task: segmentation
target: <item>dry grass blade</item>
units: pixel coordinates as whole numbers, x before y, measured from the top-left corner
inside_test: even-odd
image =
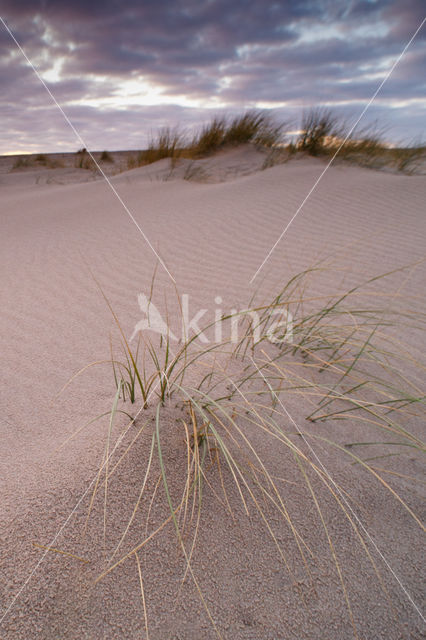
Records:
[[[193,566],[196,548],[202,532],[202,512],[206,507],[205,488],[236,521],[235,505],[228,494],[232,491],[241,501],[241,510],[247,515],[257,514],[297,589],[297,583],[287,550],[277,537],[271,513],[277,514],[291,535],[303,566],[313,585],[311,565],[315,560],[314,550],[302,536],[286,501],[285,480],[280,486],[255,442],[259,433],[265,446],[282,447],[283,455],[289,455],[319,517],[330,555],[338,576],[355,638],[358,633],[344,567],[317,490],[309,476],[319,479],[322,488],[329,493],[369,561],[386,600],[391,600],[385,582],[367,545],[371,538],[353,508],[351,496],[332,479],[310,445],[312,439],[326,444],[352,461],[380,483],[424,530],[421,520],[401,496],[366,459],[361,459],[352,450],[363,442],[344,445],[316,433],[306,433],[285,420],[281,396],[294,392],[304,398],[311,421],[356,420],[367,428],[380,430],[381,437],[364,439],[367,445],[389,443],[398,453],[406,448],[421,453],[425,446],[404,422],[417,416],[425,397],[418,379],[401,370],[403,362],[417,370],[423,366],[419,358],[389,333],[393,323],[403,317],[418,330],[425,320],[422,316],[393,310],[383,311],[373,296],[374,308],[368,305],[369,296],[362,298],[362,292],[387,277],[406,272],[400,269],[367,280],[344,291],[329,295],[312,295],[316,277],[323,278],[326,267],[320,263],[291,278],[271,301],[257,304],[254,297],[247,309],[237,314],[224,314],[220,322],[238,322],[243,335],[235,345],[226,337],[219,343],[202,347],[197,344],[198,335],[187,336],[174,354],[167,336],[156,342],[141,334],[142,349],[132,352],[114,312],[125,355],[121,363],[111,356],[117,393],[111,415],[116,413],[120,386],[125,386],[127,399],[135,402],[139,394],[145,407],[153,385],[157,385],[155,416],[150,449],[144,464],[145,473],[132,512],[106,568],[97,582],[143,548],[169,524],[173,525],[185,564],[179,592],[190,575],[217,636],[221,633],[214,621]],[[182,463],[182,484],[177,496],[172,498],[166,464],[169,442],[163,431],[163,409],[173,395],[186,413],[179,418],[185,454]],[[149,501],[144,538],[118,560],[118,554],[141,507],[143,497]],[[164,489],[165,505],[170,513],[149,532],[151,508],[161,497],[160,486]],[[273,328],[277,314],[292,316],[291,340],[287,339],[287,327]],[[145,495],[154,463],[161,470],[151,496]],[[183,383],[186,373],[201,377],[198,386]],[[107,476],[114,473],[131,448],[131,443]],[[139,563],[138,570],[144,609],[146,596]],[[299,446],[301,436],[310,451]],[[101,483],[98,478],[94,494]]]
[[[148,620],[146,604],[145,595],[144,585],[143,580],[141,567],[139,557],[137,552],[134,553],[137,566],[139,579],[140,583],[141,595],[142,605],[144,616],[146,635],[146,640],[149,640],[149,633]]]

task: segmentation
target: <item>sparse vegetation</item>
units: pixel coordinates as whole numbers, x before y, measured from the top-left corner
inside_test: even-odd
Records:
[[[49,168],[62,168],[65,166],[63,161],[59,159],[52,158],[48,158],[46,165]]]
[[[110,153],[108,151],[104,150],[101,154],[100,159],[103,162],[114,163],[114,159]]]
[[[300,154],[307,154],[315,157],[330,158],[338,151],[336,160],[376,169],[386,168],[411,175],[424,170],[426,159],[426,147],[421,141],[407,146],[391,147],[384,142],[383,132],[372,126],[356,130],[345,140],[349,131],[348,125],[332,110],[321,108],[314,108],[303,113],[300,126],[300,134],[288,143],[288,131],[295,128],[287,123],[275,121],[271,115],[264,111],[249,111],[236,117],[216,116],[191,136],[183,134],[178,128],[163,127],[157,135],[153,133],[147,149],[129,155],[126,160],[127,170],[147,165],[170,157],[172,172],[181,158],[195,162],[184,172],[184,179],[191,180],[206,169],[197,167],[196,161],[222,150],[244,144],[252,144],[268,152],[261,169],[267,169],[277,164],[281,164]],[[34,156],[21,156],[16,159],[12,169],[17,169],[40,165],[52,168],[64,166],[63,161],[52,158],[46,154],[38,154]],[[84,147],[75,152],[75,167],[93,171],[97,169]],[[114,157],[105,149],[99,156],[101,162],[114,163]]]
[[[82,149],[78,151],[77,150],[74,166],[81,169],[93,171],[97,170],[96,166],[92,159],[87,152],[86,149]]]
[[[281,143],[284,124],[276,124],[270,116],[264,112],[252,111],[230,119],[217,117],[202,128],[199,134],[195,136],[190,146],[191,156],[205,156],[224,147],[250,143],[269,148],[275,147]]]
[[[196,134],[190,145],[189,152],[192,157],[200,156],[203,157],[219,149],[223,146],[227,129],[225,117],[215,117],[210,123],[203,126],[198,134]]]
[[[170,158],[174,159],[179,157],[184,146],[183,137],[181,133],[177,130],[173,130],[169,128],[164,128],[159,133],[157,137],[152,137],[147,150],[139,152],[137,159],[138,166],[143,166],[160,160],[166,158]]]
[[[301,126],[301,131],[296,146],[299,151],[306,152],[313,156],[319,156],[328,153],[334,147],[336,139],[341,139],[344,135],[344,129],[337,116],[329,110],[322,109],[313,109],[303,114]]]
[[[32,165],[31,160],[29,157],[25,156],[19,156],[15,161],[12,167],[12,169],[16,169],[27,168],[31,166]]]
[[[305,152],[313,156],[333,156],[338,150],[338,159],[362,166],[378,169],[389,167],[408,174],[413,174],[421,163],[426,161],[426,147],[421,144],[414,144],[406,147],[394,148],[386,144],[383,139],[383,133],[372,126],[353,132],[349,135],[349,127],[343,123],[331,110],[313,109],[303,115],[300,135],[294,144],[295,150]]]
[[[187,181],[207,181],[208,177],[208,173],[206,171],[202,166],[198,165],[192,160],[187,166],[184,173],[183,179]]]
[[[12,167],[12,170],[17,169],[33,167],[35,168],[41,165],[49,169],[60,168],[64,166],[64,164],[61,160],[53,158],[46,154],[37,154],[35,157],[30,155],[26,156],[21,156],[16,159]]]
[[[47,164],[48,162],[48,156],[45,154],[37,154],[35,158],[35,162],[38,162],[42,164]]]
[[[415,143],[407,147],[398,147],[390,149],[390,155],[393,159],[398,170],[409,175],[416,173],[418,166],[426,162],[426,146],[420,143]]]
[[[241,323],[241,337],[235,344],[226,339],[206,347],[198,347],[197,335],[187,336],[174,353],[169,334],[154,343],[146,333],[140,337],[136,349],[131,348],[116,314],[102,291],[121,336],[123,358],[117,357],[110,348],[116,392],[110,420],[115,421],[119,398],[134,405],[140,397],[144,411],[152,409],[153,422],[145,421],[136,438],[149,430],[150,447],[141,463],[144,469],[144,480],[140,495],[118,544],[99,580],[137,553],[155,534],[142,535],[138,544],[126,547],[127,534],[142,503],[149,505],[158,496],[157,487],[162,483],[169,514],[156,531],[171,523],[174,527],[185,565],[185,575],[191,575],[213,625],[214,621],[199,587],[192,563],[193,553],[200,531],[201,510],[205,508],[202,485],[207,484],[220,494],[223,507],[234,517],[228,495],[233,486],[247,514],[250,503],[263,521],[280,558],[286,566],[286,550],[274,535],[269,506],[282,521],[300,554],[301,566],[306,566],[306,546],[298,526],[287,513],[285,492],[262,457],[252,433],[260,432],[263,441],[280,448],[291,473],[307,490],[308,509],[321,510],[318,484],[334,499],[342,517],[348,521],[381,584],[380,572],[363,541],[363,533],[343,489],[319,467],[311,446],[329,447],[363,469],[373,481],[388,489],[417,525],[424,527],[407,502],[387,483],[385,471],[376,465],[374,456],[369,459],[368,446],[384,445],[396,457],[407,447],[424,452],[425,445],[416,434],[408,431],[405,421],[417,415],[416,406],[424,405],[425,394],[418,388],[418,380],[399,373],[402,361],[421,366],[416,357],[386,330],[395,323],[424,329],[424,317],[410,311],[398,312],[359,302],[361,293],[375,297],[373,283],[405,270],[401,269],[368,280],[346,291],[327,296],[310,295],[314,277],[325,272],[320,263],[292,278],[270,303],[257,305],[253,300],[247,310],[236,315],[223,315],[219,323]],[[313,423],[329,420],[358,421],[365,426],[367,441],[355,443],[348,432],[345,442],[328,440],[318,431],[307,432],[287,418],[285,404],[291,396],[304,399],[309,410],[305,417]],[[182,410],[179,421],[185,446],[184,459],[175,463],[181,471],[179,486],[172,486],[168,467],[170,439],[164,425],[164,405],[173,397]],[[108,475],[115,472],[129,452],[128,447],[119,459],[101,466],[92,501],[98,489],[109,484]],[[348,594],[326,523],[322,520],[343,592]],[[288,326],[276,325],[277,315],[288,318],[289,311],[293,314],[291,340],[287,339]],[[143,497],[148,477],[158,473],[154,495]],[[346,595],[348,614],[352,620],[351,601]],[[229,376],[230,362],[234,373]]]
[[[137,157],[134,155],[130,155],[127,159],[127,169],[130,170],[135,168],[139,166],[138,163]]]
[[[270,149],[265,159],[261,168],[263,171],[274,166],[288,162],[295,152],[294,145],[290,144],[285,147],[278,148],[274,148]]]
[[[250,143],[270,148],[280,144],[284,125],[275,124],[270,116],[262,112],[254,111],[231,119],[224,117],[215,117],[189,140],[177,129],[163,128],[159,133],[157,137],[153,136],[146,150],[139,152],[137,160],[138,166],[143,166],[165,158],[170,158],[175,161],[181,158],[202,158],[227,147]]]
[[[338,160],[376,169],[387,167],[410,174],[415,172],[417,168],[425,159],[425,147],[420,144],[398,149],[392,149],[384,143],[382,133],[377,131],[374,126],[353,132],[347,137],[349,129],[339,116],[328,109],[316,108],[305,112],[302,117],[299,136],[290,143],[285,143],[289,125],[285,123],[277,123],[268,113],[260,111],[250,111],[242,115],[231,118],[224,116],[216,116],[190,138],[181,134],[177,129],[163,128],[156,137],[152,136],[148,149],[140,152],[136,159],[132,157],[128,159],[128,168],[147,165],[165,158],[171,158],[174,167],[180,158],[188,158],[195,161],[227,148],[244,144],[252,144],[269,151],[262,168],[266,169],[277,164],[282,164],[298,153],[304,153],[316,157],[332,157],[338,149]],[[195,171],[196,167],[192,165],[191,172]],[[347,136],[345,143],[341,146]]]
[[[105,443],[86,522],[94,504],[102,494],[104,553],[92,554],[101,565],[96,581],[102,580],[126,562],[134,562],[140,580],[147,639],[149,635],[143,579],[138,555],[169,526],[173,527],[182,562],[182,584],[190,576],[218,636],[218,611],[209,611],[213,597],[204,598],[197,575],[212,558],[200,559],[197,546],[205,531],[205,511],[228,518],[238,536],[239,517],[249,516],[254,537],[258,522],[263,523],[266,535],[260,542],[276,549],[278,564],[289,570],[291,589],[303,584],[315,590],[310,569],[320,567],[322,596],[328,585],[337,583],[346,602],[348,615],[357,637],[351,598],[363,585],[350,589],[353,572],[345,571],[345,559],[353,570],[355,556],[349,555],[348,546],[358,543],[387,599],[386,584],[358,517],[357,498],[339,480],[345,477],[337,463],[336,483],[318,460],[344,457],[357,473],[367,475],[379,488],[389,491],[411,523],[425,530],[410,500],[409,475],[401,477],[401,493],[398,488],[400,469],[391,465],[408,451],[416,457],[426,449],[419,430],[410,427],[421,418],[426,397],[417,373],[425,367],[414,347],[405,345],[399,328],[425,330],[425,316],[412,310],[409,297],[402,306],[402,287],[394,285],[389,295],[376,284],[414,271],[414,265],[359,282],[351,287],[326,294],[327,270],[323,261],[295,275],[264,302],[256,293],[242,312],[225,313],[200,332],[206,335],[220,325],[219,339],[207,346],[185,331],[173,342],[168,314],[173,301],[164,301],[167,334],[155,335],[145,328],[137,333],[135,342],[130,340],[115,310],[99,285],[115,324],[108,357],[89,366],[107,366],[113,389],[112,409],[92,419],[107,419]],[[175,131],[163,129],[145,151],[127,156],[128,169],[170,158],[170,175],[177,162],[183,169],[183,180],[202,180],[205,163],[196,161],[215,151],[241,144],[255,144],[267,149],[263,169],[288,160],[298,153],[329,159],[339,147],[346,131],[330,112],[316,111],[304,116],[302,133],[293,144],[283,145],[284,129],[257,112],[229,120],[216,118],[189,141]],[[379,137],[365,132],[347,140],[339,155],[344,161],[369,166],[393,166],[408,173],[425,155],[424,145],[401,150],[386,147]],[[124,483],[130,482],[135,501],[128,500],[125,522],[107,517],[112,476],[120,486],[120,508],[129,494]],[[326,540],[335,572],[331,576],[330,563],[310,547],[303,510]],[[336,512],[352,534],[338,550],[334,540]],[[33,158],[18,157],[13,168],[51,164],[52,160],[42,153]],[[69,574],[73,586],[86,588],[98,565],[92,564],[84,575]],[[127,418],[119,437],[133,427],[119,449],[113,442],[113,428],[119,417]],[[81,169],[96,168],[84,148],[70,158]],[[288,508],[291,485],[295,487],[302,509],[295,514]],[[132,453],[138,473],[120,473]],[[126,278],[140,272],[130,254]],[[300,414],[295,422],[286,407],[292,399]],[[66,557],[89,564],[76,547]],[[165,537],[149,562],[164,556]],[[89,530],[84,549],[99,541]],[[267,451],[279,451],[279,470]],[[300,592],[309,615],[312,601]],[[157,295],[153,278],[148,304]],[[363,438],[354,435],[354,425],[363,427]],[[69,541],[69,547],[82,543],[77,536]],[[219,538],[216,554],[226,547]],[[312,610],[322,601],[316,593]],[[93,589],[88,606],[96,601]],[[228,337],[237,329],[238,340]],[[54,546],[43,549],[63,553]],[[265,175],[267,188],[273,182]],[[377,458],[387,457],[386,466]]]

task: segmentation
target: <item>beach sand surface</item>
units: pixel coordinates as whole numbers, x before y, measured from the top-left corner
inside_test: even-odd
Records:
[[[224,474],[232,515],[226,510],[216,468],[206,488],[190,572],[182,585],[186,565],[172,523],[97,584],[126,526],[142,485],[154,427],[155,405],[141,411],[116,452],[123,452],[144,423],[148,425],[108,484],[106,517],[103,488],[98,493],[88,515],[93,483],[103,459],[109,425],[108,416],[84,426],[95,417],[110,410],[116,392],[110,364],[92,365],[58,394],[75,373],[90,363],[110,359],[110,337],[118,343],[117,327],[98,286],[98,282],[118,316],[128,339],[141,316],[137,295],[148,294],[155,269],[155,300],[162,312],[167,309],[173,331],[180,332],[175,293],[188,295],[191,317],[204,308],[206,321],[214,320],[214,309],[245,309],[256,288],[261,299],[271,298],[290,277],[324,259],[329,270],[317,281],[316,296],[331,293],[378,274],[416,263],[424,257],[426,177],[406,176],[341,165],[329,168],[252,284],[250,280],[326,166],[323,161],[305,157],[263,170],[266,155],[248,147],[225,152],[192,166],[187,160],[172,170],[169,160],[109,176],[116,193],[102,176],[76,168],[29,168],[13,172],[5,161],[0,167],[1,253],[1,386],[2,390],[0,468],[0,639],[108,639],[195,640],[221,637],[234,640],[340,640],[357,637],[367,640],[420,640],[425,629],[416,606],[421,607],[424,587],[424,531],[393,494],[366,470],[324,443],[313,445],[318,456],[349,498],[370,537],[364,537],[372,561],[333,495],[317,477],[311,477],[332,544],[332,548],[303,476],[295,474],[294,457],[247,423],[242,425],[275,479],[292,520],[306,544],[306,565],[290,528],[265,499],[264,509],[283,558],[252,502],[247,516],[231,476]],[[380,460],[387,482],[421,520],[424,515],[424,470],[418,450],[406,448],[396,456]],[[343,443],[371,439],[371,429],[353,420],[313,424],[305,420],[311,406],[303,397],[290,393],[285,405],[299,428]],[[165,460],[174,500],[179,501],[179,480],[187,462],[180,407],[173,399],[163,410]],[[425,265],[420,262],[376,285],[378,304],[384,291],[393,295],[392,303],[424,313],[421,295],[425,279]],[[115,559],[119,559],[159,526],[169,513],[161,484],[152,504],[146,499]],[[425,347],[417,330],[400,326],[395,333],[417,357]],[[129,421],[119,413],[110,438],[115,443]],[[406,427],[424,439],[424,422],[414,417]],[[146,493],[152,497],[160,470],[154,465]],[[137,560],[140,564],[148,625],[147,637]],[[294,433],[295,427],[283,412],[279,419],[283,428]],[[374,448],[370,455],[388,454],[388,449]],[[201,367],[190,371],[195,380],[203,372]],[[48,545],[72,555],[42,549]],[[344,593],[334,554],[346,588]],[[421,386],[421,371],[414,372]]]

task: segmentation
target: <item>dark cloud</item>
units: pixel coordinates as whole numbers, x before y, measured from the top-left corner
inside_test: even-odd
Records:
[[[208,116],[210,106],[220,104],[230,113],[260,104],[278,108],[279,115],[292,114],[307,106],[325,102],[348,114],[370,99],[382,78],[422,20],[424,5],[422,0],[275,0],[127,0],[123,2],[118,0],[2,0],[2,14],[38,70],[45,76],[53,93],[64,108],[78,119],[78,126],[89,132],[95,147],[133,146],[135,138],[130,125],[138,124],[138,147],[144,143],[143,126],[148,130],[159,124],[199,122]],[[43,136],[43,118],[49,117],[49,132],[55,131],[57,145],[66,144],[69,139],[60,117],[52,119],[50,99],[6,32],[0,24],[0,81],[2,89],[0,108],[4,132],[1,152],[56,144],[50,134]],[[424,71],[426,60],[426,26],[381,91],[377,103],[380,113],[395,128],[394,137],[413,137],[426,109]],[[146,82],[150,83],[171,104],[146,105]],[[130,81],[141,88],[140,94],[122,95]]]
[[[408,40],[420,25],[426,16],[424,0],[404,0],[404,2],[388,2],[382,17],[390,26],[392,36],[397,40],[401,39]],[[419,40],[426,40],[426,29],[424,28],[417,36]]]

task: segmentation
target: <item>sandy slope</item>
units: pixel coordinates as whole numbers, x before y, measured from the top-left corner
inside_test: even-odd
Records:
[[[0,625],[1,640],[16,638],[145,638],[145,631],[137,569],[133,556],[95,587],[93,581],[105,565],[102,537],[102,498],[96,500],[85,538],[82,534],[90,493],[83,499],[53,546],[88,559],[90,563],[50,552],[26,585],[26,581],[44,552],[31,543],[49,544],[93,479],[103,453],[107,421],[94,422],[60,450],[60,445],[82,424],[111,407],[114,390],[109,367],[92,367],[53,402],[58,391],[78,369],[93,361],[109,358],[109,333],[114,331],[114,323],[89,270],[98,278],[129,335],[141,315],[136,299],[139,292],[148,293],[156,258],[103,179],[80,183],[71,178],[46,181],[26,171],[1,176],[1,370],[2,397],[0,606],[2,611],[14,603]],[[264,296],[274,293],[283,281],[325,255],[334,255],[334,275],[323,278],[318,293],[334,290],[344,280],[350,284],[359,273],[369,276],[421,259],[424,253],[426,178],[393,175],[357,168],[331,167],[253,285],[248,282],[324,167],[320,161],[304,159],[258,172],[265,159],[245,150],[203,162],[203,172],[186,181],[181,171],[170,176],[167,164],[129,171],[113,178],[113,184],[176,280],[179,291],[190,295],[191,315],[199,308],[208,309],[205,319],[212,319],[218,295],[224,309],[245,307],[256,285]],[[198,545],[194,555],[194,570],[221,635],[230,639],[341,639],[354,637],[343,593],[318,516],[303,483],[290,476],[287,455],[251,433],[269,466],[283,481],[283,493],[294,520],[314,553],[309,580],[290,532],[274,514],[270,516],[273,530],[286,551],[294,576],[293,581],[254,510],[247,518],[229,482],[235,519],[229,517],[207,487]],[[347,584],[359,637],[369,639],[421,638],[422,622],[402,589],[371,547],[393,605],[382,592],[370,564],[333,499],[317,487]],[[392,496],[363,472],[324,448],[320,452],[327,466],[352,497],[369,531],[414,601],[422,602],[422,531]],[[190,578],[179,592],[184,567],[171,526],[141,553],[151,639],[196,639],[217,637]],[[109,487],[107,548],[113,548],[131,512],[144,472],[141,460],[147,453],[151,437],[143,437]],[[391,478],[392,485],[421,518],[422,506],[421,462],[416,452],[398,456],[398,470],[414,479]],[[186,452],[175,422],[181,411],[173,405],[166,409],[171,447],[167,465],[176,475]],[[164,308],[164,292],[174,325],[174,288],[167,273],[159,266],[156,283],[160,308]],[[424,280],[424,266],[418,266],[403,287],[406,295],[418,295]],[[290,397],[287,405],[298,423],[308,430],[305,407]],[[163,498],[152,509],[150,528],[164,516]],[[126,549],[143,536],[143,519],[131,532]],[[418,349],[417,336],[413,333],[402,337]],[[334,422],[323,432],[340,438]],[[345,424],[345,430],[360,434],[360,426]],[[143,420],[151,421],[152,409],[143,413]],[[410,425],[421,436],[422,423]],[[396,279],[387,286],[397,288],[402,280]]]

